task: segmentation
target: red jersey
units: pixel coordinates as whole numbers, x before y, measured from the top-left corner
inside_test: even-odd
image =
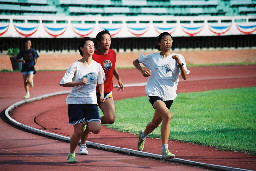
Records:
[[[113,75],[115,66],[116,58],[116,52],[114,50],[110,49],[109,48],[109,53],[105,55],[102,54],[97,50],[96,49],[93,55],[93,60],[94,60],[99,63],[100,63],[105,73],[106,81],[105,79],[104,86],[104,93],[108,93],[112,91],[113,89]],[[97,85],[97,90],[95,91],[99,92],[99,88]]]

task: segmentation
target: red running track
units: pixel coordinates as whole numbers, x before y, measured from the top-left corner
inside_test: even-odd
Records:
[[[126,156],[114,153],[106,152],[89,148],[90,155],[83,157],[77,156],[79,163],[75,166],[66,165],[66,154],[69,148],[68,144],[27,133],[21,131],[9,126],[1,120],[0,122],[2,133],[0,137],[1,152],[0,150],[1,167],[6,169],[23,166],[24,168],[32,166],[34,169],[45,168],[61,169],[70,167],[91,169],[118,170],[123,166],[128,170],[136,170],[153,169],[162,170],[166,169],[195,170],[200,170],[200,168],[184,166],[131,156]],[[256,86],[256,65],[248,66],[210,67],[200,67],[190,68],[191,72],[187,81],[181,81],[178,88],[178,92],[185,92],[204,91],[214,89],[219,89]],[[65,102],[66,95],[61,95],[24,105],[14,110],[13,117],[22,123],[41,129],[43,127],[52,132],[68,136],[72,133],[72,127],[67,125],[67,106]],[[174,141],[170,141],[169,145],[177,157],[201,162],[255,170],[256,157],[239,153],[220,151],[214,148],[200,146],[193,144]],[[7,82],[1,85],[1,110],[5,109],[8,105],[21,100],[24,93],[20,73],[0,73],[1,77]],[[136,149],[137,136],[104,128],[99,135],[90,135],[90,141],[122,147]],[[35,82],[36,86],[31,90],[33,97],[48,93],[70,89],[57,86],[65,71],[53,72],[48,72],[38,72],[35,78]],[[130,69],[120,70],[119,71],[125,85],[126,84],[146,82],[146,78],[142,77],[138,71]],[[115,100],[145,95],[144,87],[127,87],[124,92],[113,91]],[[145,151],[160,154],[161,144],[160,140],[147,138],[146,142]],[[36,118],[38,125],[34,123],[34,118]],[[105,160],[101,156],[107,156]],[[32,151],[27,149],[33,149]]]

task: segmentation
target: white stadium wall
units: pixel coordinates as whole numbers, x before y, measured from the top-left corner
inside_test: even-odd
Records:
[[[109,30],[113,38],[142,37],[156,37],[162,32],[169,32],[175,37],[204,36],[214,36],[237,35],[243,35],[256,34],[256,16],[234,16],[230,17],[226,16],[225,17],[213,16],[187,17],[172,17],[174,16],[166,17],[147,16],[139,17],[127,17],[123,16],[115,17],[88,16],[82,17],[66,17],[58,16],[54,17],[50,16],[6,16],[0,15],[0,38],[20,38],[24,37],[37,38],[76,38],[88,36],[94,38],[98,32],[104,29]]]

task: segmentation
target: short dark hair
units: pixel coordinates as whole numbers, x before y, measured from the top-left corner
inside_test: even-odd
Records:
[[[27,38],[26,38],[22,41],[24,41],[24,46],[29,40],[31,43],[31,40]]]
[[[99,41],[102,39],[102,35],[107,34],[109,34],[111,36],[110,32],[107,30],[103,30],[99,32],[96,36],[96,40]]]
[[[80,48],[84,46],[87,41],[93,41],[93,39],[89,37],[85,37],[81,39],[79,43],[78,49],[80,53],[81,56],[83,56],[83,53],[81,49]]]
[[[156,47],[160,52],[161,50],[159,45],[158,45],[161,41],[164,36],[167,35],[171,36],[171,38],[172,38],[171,34],[167,32],[163,32],[157,37],[156,42]]]

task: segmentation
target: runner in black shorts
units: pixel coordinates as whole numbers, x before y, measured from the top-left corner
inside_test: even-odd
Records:
[[[161,128],[162,150],[162,158],[173,158],[176,156],[170,152],[168,148],[168,141],[170,133],[169,125],[171,121],[171,115],[170,108],[173,102],[177,95],[176,92],[179,80],[180,73],[182,77],[185,81],[189,72],[186,67],[186,63],[184,57],[180,54],[172,53],[171,50],[173,40],[171,35],[167,32],[162,32],[157,38],[157,49],[160,50],[160,53],[154,53],[146,55],[140,54],[139,58],[133,62],[134,66],[140,71],[142,75],[149,78],[147,82],[146,88],[146,92],[149,98],[149,100],[155,110],[155,112],[151,122],[147,125],[145,131],[141,130],[139,134],[138,150],[142,151],[144,147],[144,143],[147,135],[150,133],[162,123]],[[141,62],[145,67],[144,69],[140,64]]]
[[[99,115],[97,104],[96,89],[97,83],[102,94],[104,91],[104,85],[105,75],[101,65],[92,59],[92,56],[94,52],[94,44],[92,38],[84,37],[80,42],[78,49],[82,57],[83,58],[73,63],[66,72],[60,83],[61,86],[66,87],[73,87],[70,93],[67,98],[66,103],[68,104],[68,108],[69,124],[73,125],[74,130],[72,136],[70,140],[70,151],[68,155],[68,163],[75,163],[75,150],[77,146],[83,131],[84,124],[86,124],[89,131],[96,134],[100,132],[101,126],[101,119]],[[100,97],[100,101],[104,103],[104,98],[103,93]]]

